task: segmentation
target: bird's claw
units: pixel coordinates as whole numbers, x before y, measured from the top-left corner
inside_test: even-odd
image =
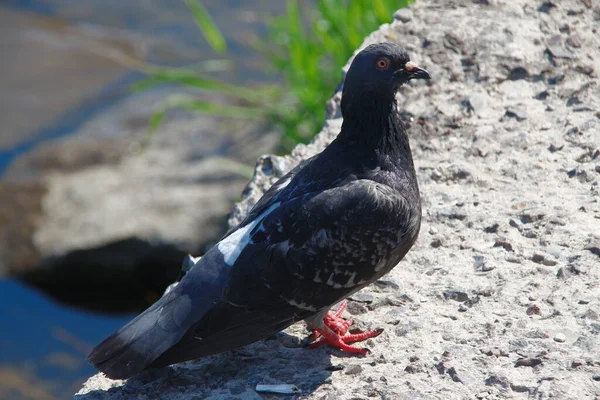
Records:
[[[313,341],[321,337],[321,339],[310,344],[308,348],[316,348],[321,346],[327,344],[340,349],[346,352],[356,354],[366,354],[370,351],[367,349],[350,346],[350,344],[368,339],[377,336],[383,332],[383,328],[355,334],[348,333],[349,327],[353,324],[353,320],[344,320],[341,316],[346,307],[347,302],[343,302],[335,312],[327,314],[323,319],[324,329],[314,328]]]

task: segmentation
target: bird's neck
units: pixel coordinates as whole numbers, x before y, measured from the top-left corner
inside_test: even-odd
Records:
[[[346,98],[346,102],[342,101],[342,114],[344,118],[342,128],[338,138],[343,144],[358,148],[363,153],[374,153],[381,157],[387,158],[406,167],[413,168],[413,163],[407,133],[401,121],[396,108],[395,97],[387,98],[367,96],[359,99]]]

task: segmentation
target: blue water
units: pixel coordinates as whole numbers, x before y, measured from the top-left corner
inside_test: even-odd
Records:
[[[44,381],[52,381],[55,386],[51,394],[60,399],[65,395],[72,395],[73,387],[94,373],[94,369],[85,362],[85,356],[92,346],[130,320],[133,316],[110,316],[94,314],[59,305],[33,290],[14,281],[0,280],[0,319],[2,326],[0,337],[0,369],[10,368],[14,374],[22,374],[25,381],[29,380],[28,384],[33,386]],[[56,363],[55,359],[67,360],[66,364]]]

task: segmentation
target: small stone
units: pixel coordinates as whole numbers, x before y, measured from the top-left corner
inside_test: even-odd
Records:
[[[527,113],[524,109],[510,108],[506,110],[505,115],[505,116],[510,118],[514,118],[518,121],[522,121],[526,119],[527,119]]]
[[[412,17],[412,11],[408,8],[404,8],[397,11],[393,14],[393,18],[400,21],[404,23],[411,21]]]
[[[374,298],[372,295],[365,293],[361,293],[359,292],[349,296],[349,299],[354,301],[356,302],[369,304],[373,302]]]
[[[485,100],[482,96],[475,94],[469,97],[465,102],[467,104],[467,108],[475,112],[480,112],[485,108],[486,102],[485,104]]]
[[[477,256],[473,256],[474,260],[474,269],[479,271],[483,271],[485,267],[485,257],[480,255],[475,255]]]
[[[514,366],[517,367],[523,367],[521,366],[530,367],[534,367],[538,365],[542,364],[542,360],[538,358],[520,358],[515,362]]]
[[[566,340],[566,336],[562,333],[557,333],[554,337],[554,341],[561,343],[565,342]]]
[[[571,368],[576,368],[580,366],[584,365],[584,362],[580,360],[573,360],[571,363]]]
[[[395,282],[391,280],[378,280],[373,284],[378,288],[383,290],[381,291],[390,290],[397,290],[399,289],[399,285]]]
[[[598,256],[600,256],[600,239],[595,239],[597,240],[591,240],[588,245],[585,246],[585,250],[587,250],[594,254]]]
[[[538,93],[534,98],[538,100],[544,100],[551,94],[547,91],[545,90],[543,91]]]
[[[498,223],[494,223],[494,224],[485,228],[484,227],[484,232],[487,233],[495,233],[498,231],[499,225]]]
[[[530,75],[528,71],[523,67],[519,66],[514,68],[509,72],[509,79],[512,80],[520,80],[529,78]]]
[[[442,246],[443,244],[441,240],[442,239],[437,238],[433,240],[432,240],[430,244],[431,247],[434,248],[438,248]]]
[[[553,1],[546,1],[540,5],[537,10],[539,11],[537,12],[549,13],[552,8],[556,7],[556,3],[555,5]]]
[[[404,370],[406,372],[411,374],[419,372],[417,367],[411,365],[407,365]]]
[[[362,304],[355,301],[348,301],[347,306],[346,310],[347,310],[349,314],[354,315],[361,315],[367,313],[368,311],[367,307]]]
[[[557,261],[551,260],[545,257],[545,255],[539,253],[535,253],[531,258],[533,262],[547,266],[555,266],[557,263]]]
[[[593,76],[594,74],[594,68],[588,65],[577,65],[575,68],[576,71],[589,76]]]
[[[575,34],[566,39],[566,44],[569,46],[575,48],[579,48],[582,46],[583,42],[582,38],[579,35]]]
[[[554,153],[563,149],[564,148],[564,144],[559,145],[551,144],[548,148],[548,150],[552,153]]]
[[[453,300],[459,302],[463,302],[468,300],[469,296],[465,292],[454,290],[443,291],[443,296],[445,300]]]
[[[540,307],[535,304],[532,304],[534,305],[529,306],[526,311],[526,314],[531,316],[534,315],[539,315],[541,314],[541,310]]]
[[[356,364],[350,364],[346,369],[344,373],[346,375],[356,375],[361,373],[362,372],[362,368],[360,365]]]
[[[599,318],[599,317],[598,313],[591,309],[588,309],[585,313],[584,315],[586,319],[594,320],[598,320]]]
[[[532,330],[534,331],[530,331],[524,334],[524,337],[534,339],[545,339],[549,338],[549,335],[546,333],[540,330]]]
[[[505,250],[509,252],[512,252],[513,250],[512,244],[505,239],[501,238],[498,238],[494,243],[493,247],[501,247]]]
[[[556,58],[571,59],[572,55],[558,45],[551,45],[547,47],[547,52],[552,56],[550,57]]]
[[[511,383],[510,386],[511,390],[515,392],[524,393],[529,393],[533,392],[534,389],[533,388],[522,385],[516,385]]]
[[[429,234],[434,235],[438,234],[438,229],[432,226],[429,229]]]

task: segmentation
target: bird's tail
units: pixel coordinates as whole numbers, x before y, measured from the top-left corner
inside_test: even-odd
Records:
[[[106,339],[92,350],[87,359],[93,366],[102,372],[108,377],[114,379],[126,379],[148,368],[153,361],[181,339],[188,329],[190,305],[184,298],[167,294],[148,309],[118,331]],[[182,317],[178,321],[178,316]]]

